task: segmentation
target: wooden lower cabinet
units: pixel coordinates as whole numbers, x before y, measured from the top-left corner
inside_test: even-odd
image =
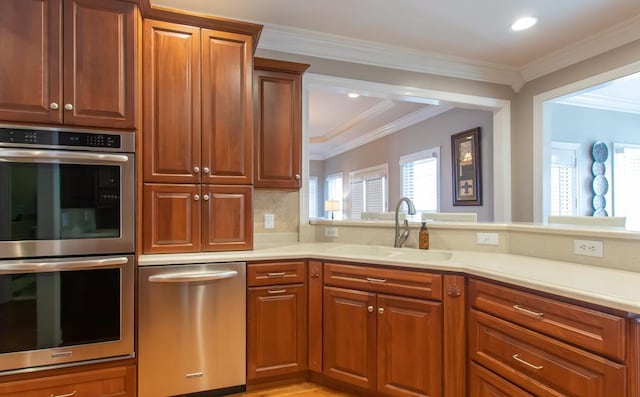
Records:
[[[136,397],[136,370],[134,365],[110,368],[53,376],[4,383],[0,383],[0,397],[50,397],[62,396],[85,397]]]
[[[469,370],[469,392],[468,397],[533,397],[533,395],[526,392],[507,381],[495,374],[473,363],[471,363]]]
[[[237,250],[247,250],[253,248],[253,233],[252,198],[253,190],[251,186],[232,186],[185,184],[148,184],[144,185],[143,214],[143,250],[145,254],[160,253]]]
[[[360,387],[380,392],[390,396],[442,396],[442,318],[441,303],[423,300],[324,286],[324,374],[328,377]]]
[[[307,293],[305,284],[293,284],[249,288],[247,298],[248,312],[247,331],[247,377],[249,382],[256,379],[299,372],[306,370],[307,356]]]

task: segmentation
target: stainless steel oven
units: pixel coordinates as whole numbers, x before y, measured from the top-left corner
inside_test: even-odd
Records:
[[[17,371],[29,371],[54,365],[69,364],[94,360],[105,360],[134,356],[134,259],[133,255],[113,256],[4,260],[0,262],[0,375]]]
[[[25,258],[59,256],[133,253],[135,241],[134,234],[135,169],[134,160],[134,132],[90,132],[71,129],[29,128],[0,125],[0,258]]]

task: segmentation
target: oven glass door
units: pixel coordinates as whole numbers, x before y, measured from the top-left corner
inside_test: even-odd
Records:
[[[13,247],[13,257],[24,257],[27,250],[29,256],[40,256],[124,252],[133,252],[133,225],[134,175],[133,154],[115,154],[46,150],[6,149],[0,148],[0,202],[0,243],[5,242],[28,242],[19,248]],[[103,245],[104,249],[87,245],[86,240],[103,240],[110,239],[118,244],[115,248]],[[78,251],[59,243],[75,239],[77,247],[84,248],[89,252]],[[45,244],[37,244],[46,241],[54,242],[48,249]]]
[[[133,303],[134,275],[133,255],[118,257],[97,257],[61,258],[50,261],[45,259],[0,261],[0,372],[8,370],[19,370],[33,367],[129,355],[133,355]]]

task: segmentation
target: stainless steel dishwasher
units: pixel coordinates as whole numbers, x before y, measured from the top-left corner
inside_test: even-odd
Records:
[[[138,397],[170,396],[228,388],[230,392],[242,391],[246,382],[246,350],[245,346],[246,322],[246,263],[235,262],[143,267],[139,267],[138,382]]]

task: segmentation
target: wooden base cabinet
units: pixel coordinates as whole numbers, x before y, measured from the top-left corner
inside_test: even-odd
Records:
[[[307,301],[306,268],[305,262],[276,262],[274,263],[249,263],[247,271],[247,382],[249,383],[279,376],[304,372],[307,368]]]
[[[533,395],[526,392],[507,381],[495,374],[472,362],[469,369],[469,397],[534,397]]]
[[[331,378],[392,396],[442,396],[442,318],[441,303],[409,298],[331,287],[324,287],[324,374]]]
[[[2,53],[0,60],[0,120],[92,126],[110,128],[135,128],[135,95],[137,52],[137,36],[139,19],[137,6],[133,2],[116,0],[3,0],[0,4],[0,46]]]
[[[45,377],[4,383],[0,383],[0,397],[57,397],[62,396],[85,397],[136,397],[136,372],[135,365],[86,371],[69,374]]]
[[[195,252],[206,251],[239,250],[251,249],[253,245],[252,198],[252,186],[234,186],[175,184],[144,184],[143,218],[143,253]]]

